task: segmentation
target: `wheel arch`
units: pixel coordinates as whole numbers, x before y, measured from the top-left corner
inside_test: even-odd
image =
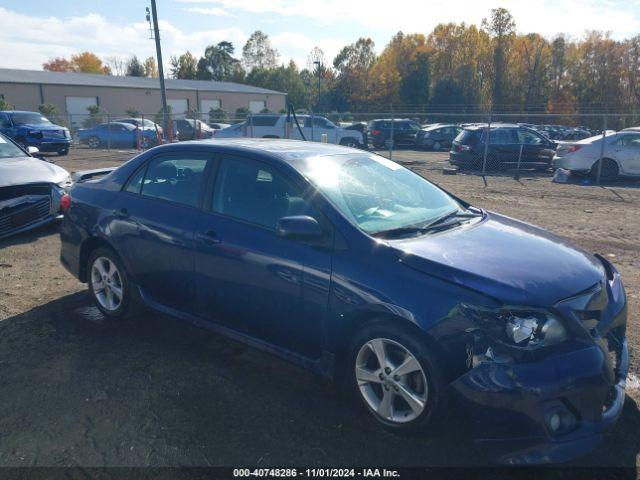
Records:
[[[391,312],[369,311],[360,311],[343,316],[341,323],[335,330],[333,338],[328,346],[333,352],[335,356],[335,375],[339,377],[344,368],[350,352],[350,348],[358,332],[366,326],[381,325],[388,325],[400,329],[409,334],[424,341],[428,348],[434,355],[437,359],[443,361],[446,357],[446,353],[435,338],[422,328],[412,321],[405,317]]]
[[[102,237],[93,236],[87,238],[82,244],[80,248],[79,261],[79,277],[80,281],[86,283],[87,281],[87,263],[92,252],[99,248],[104,248],[109,250],[124,264],[121,257],[111,243]]]

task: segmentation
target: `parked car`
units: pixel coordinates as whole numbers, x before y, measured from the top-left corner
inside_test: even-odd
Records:
[[[339,127],[323,116],[297,115],[299,127],[292,121],[289,131],[289,138],[298,140],[305,139],[310,141],[321,142],[323,134],[327,137],[327,142],[357,148],[364,148],[366,144],[363,134],[357,130],[346,129]],[[286,137],[286,125],[287,116],[278,114],[260,114],[251,116],[248,120],[216,132],[216,138],[239,138],[244,137],[277,139]]]
[[[0,132],[13,140],[20,145],[25,148],[30,146],[37,147],[40,152],[53,152],[62,155],[67,155],[72,142],[70,131],[65,127],[54,124],[40,113],[25,111],[0,111]]]
[[[131,118],[114,119],[113,122],[122,123],[128,123],[136,126],[141,129],[149,129],[162,135],[163,133],[163,128],[159,125],[152,121],[148,119],[139,118],[135,118],[131,117]]]
[[[64,193],[71,185],[71,177],[66,170],[47,161],[33,156],[38,153],[37,147],[30,146],[25,150],[6,136],[0,134],[0,239],[42,226],[51,222],[60,217],[60,201]]]
[[[369,122],[367,134],[370,144],[377,149],[388,148],[392,145],[395,147],[400,147],[415,146],[416,135],[421,128],[420,124],[414,121],[407,119],[377,119]]]
[[[453,141],[462,130],[462,128],[452,124],[436,124],[422,129],[417,132],[415,140],[416,146],[420,148],[427,148],[435,151],[439,151],[443,148],[450,148]]]
[[[509,124],[492,124],[490,130],[485,169],[499,169],[512,168],[519,165],[524,168],[532,168],[542,170],[549,169],[557,144],[538,132],[532,129]],[[454,139],[450,152],[450,163],[460,168],[479,170],[483,167],[486,140],[488,129],[488,125],[475,125],[464,128],[460,134]]]
[[[180,141],[203,139],[212,138],[214,135],[214,129],[201,120],[187,119],[177,119],[173,121],[173,129],[175,133],[175,137]]]
[[[149,129],[139,129],[130,123],[116,122],[97,124],[95,127],[79,129],[77,134],[80,142],[94,149],[107,147],[120,148],[136,148],[139,142],[140,148],[146,149],[158,144],[158,139],[155,130]]]
[[[397,432],[428,428],[449,405],[465,410],[479,437],[500,451],[498,460],[509,464],[566,461],[597,446],[622,413],[629,358],[625,336],[626,298],[619,274],[607,259],[588,253],[539,228],[468,204],[400,165],[369,152],[318,143],[281,140],[241,139],[164,145],[141,154],[99,180],[75,184],[66,200],[66,214],[61,226],[61,262],[88,287],[95,304],[108,320],[123,317],[140,304],[258,347],[341,382],[379,423]]]
[[[232,125],[227,123],[210,122],[209,124],[208,122],[208,126],[214,130],[221,130],[230,126]]]
[[[602,150],[603,136],[597,136],[574,142],[564,142],[559,145],[552,162],[553,168],[563,168],[579,174],[590,174],[593,178],[597,178],[599,167],[601,178],[611,181],[619,176],[631,177],[640,175],[640,130],[632,128],[609,134],[604,137],[604,154]]]

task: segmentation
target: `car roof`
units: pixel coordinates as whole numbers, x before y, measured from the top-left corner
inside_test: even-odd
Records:
[[[41,115],[42,116],[43,114],[39,112],[34,111],[30,111],[12,110],[2,110],[4,111],[0,111],[2,113],[12,114],[19,113],[25,113]]]
[[[124,127],[132,129],[135,128],[134,126],[129,123],[121,122],[104,122],[97,125],[95,126],[102,125],[117,125],[124,126]]]
[[[162,148],[176,150],[195,146],[205,148],[209,147],[222,150],[229,153],[245,153],[260,154],[287,162],[291,161],[319,156],[346,154],[359,152],[352,148],[331,144],[298,140],[274,139],[253,139],[249,138],[231,139],[217,139],[212,139],[180,142],[176,144],[171,144],[155,148]],[[362,155],[369,152],[361,151]]]
[[[504,123],[492,123],[490,129],[505,128],[530,128],[528,127],[522,127],[516,124]],[[467,130],[483,130],[487,128],[489,124],[485,123],[483,124],[476,124],[464,127]]]

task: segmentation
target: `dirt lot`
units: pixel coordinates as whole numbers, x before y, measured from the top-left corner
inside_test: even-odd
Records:
[[[381,430],[363,414],[346,404],[334,387],[282,361],[220,337],[151,313],[116,326],[105,322],[89,302],[82,286],[58,264],[59,240],[54,226],[0,242],[0,466],[56,465],[107,466],[312,465],[482,465],[482,455],[471,444],[466,427],[449,418],[427,438],[403,438]],[[506,176],[479,177],[472,175],[442,175],[446,153],[395,152],[393,158],[474,204],[542,226],[586,249],[606,255],[622,273],[629,299],[629,330],[632,372],[640,372],[640,263],[638,207],[640,203],[640,183],[616,183],[605,187],[553,184],[548,175],[524,174],[518,181]],[[607,444],[575,465],[631,467],[634,473],[640,447],[640,416],[635,399],[640,399],[636,377],[631,382],[623,416]],[[131,153],[78,150],[55,161],[70,171],[116,165],[131,157]],[[559,476],[558,472],[544,471],[548,476]]]

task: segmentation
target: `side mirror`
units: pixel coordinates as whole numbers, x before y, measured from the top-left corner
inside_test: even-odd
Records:
[[[301,216],[291,216],[280,218],[277,223],[276,228],[276,233],[278,237],[300,240],[315,240],[320,239],[323,235],[323,231],[317,220],[309,216],[299,215]]]
[[[34,156],[40,152],[38,148],[34,146],[28,146],[27,149],[27,151],[29,154]]]

